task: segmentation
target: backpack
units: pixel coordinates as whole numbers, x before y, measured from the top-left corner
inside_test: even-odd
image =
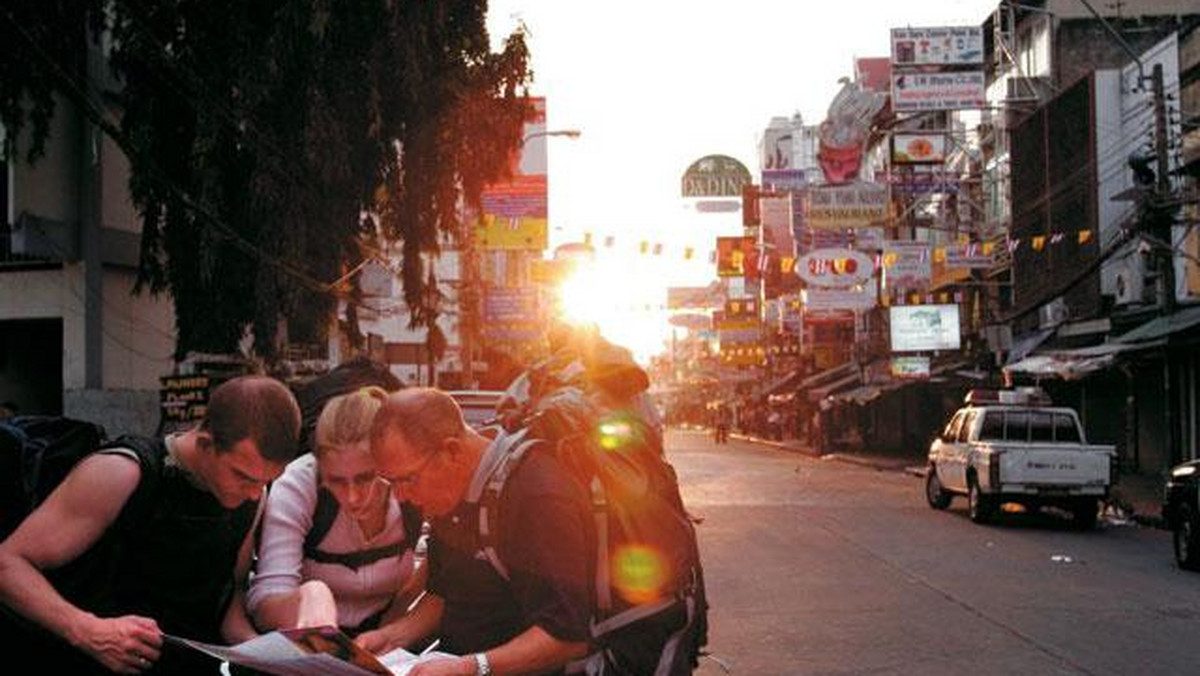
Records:
[[[631,395],[638,394],[636,380],[631,392],[627,378],[622,384],[627,407],[615,408],[612,398],[601,397],[587,364],[562,353],[533,368],[526,379],[528,396],[521,402],[519,393],[504,403],[505,432],[497,441],[504,449],[478,496],[467,496],[478,500],[480,553],[500,576],[508,580],[508,570],[497,554],[496,534],[504,483],[527,454],[549,452],[589,493],[596,526],[592,652],[569,670],[593,675],[644,674],[663,676],[691,673],[707,640],[707,604],[695,530],[682,503],[675,471],[662,456],[661,437],[652,422],[645,421]]]
[[[339,510],[338,502],[331,492],[326,488],[319,486],[312,519],[312,525],[305,537],[303,544],[304,557],[320,563],[338,564],[354,570],[389,557],[400,556],[408,549],[415,548],[418,539],[421,535],[423,518],[419,510],[408,502],[400,503],[401,517],[404,530],[404,541],[371,549],[349,553],[333,553],[320,549],[319,545],[332,527]]]
[[[50,494],[80,460],[99,448],[107,440],[103,426],[80,420],[55,416],[27,415],[0,420],[0,540],[7,538]]]

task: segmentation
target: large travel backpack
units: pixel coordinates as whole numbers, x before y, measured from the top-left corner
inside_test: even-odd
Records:
[[[81,459],[98,449],[106,439],[104,427],[93,423],[64,417],[29,415],[0,420],[0,541],[8,537],[33,510],[41,504]]]
[[[531,395],[524,401],[508,401],[505,414],[507,432],[496,441],[505,449],[479,494],[467,496],[480,504],[479,535],[481,553],[501,576],[508,579],[508,569],[497,553],[496,532],[502,515],[499,502],[507,479],[528,453],[549,452],[589,491],[595,523],[593,651],[571,670],[593,675],[632,674],[660,676],[690,674],[707,639],[707,605],[695,530],[682,504],[675,472],[662,456],[661,439],[656,429],[642,418],[638,407],[614,408],[611,398],[597,396],[595,379],[590,377],[588,366],[561,355],[534,368],[529,377]],[[637,392],[636,384],[624,399]]]

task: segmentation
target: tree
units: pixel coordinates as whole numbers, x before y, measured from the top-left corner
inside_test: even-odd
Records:
[[[253,331],[255,352],[269,360],[277,356],[276,334],[283,319],[291,341],[322,341],[339,297],[354,302],[354,291],[332,283],[389,242],[400,243],[404,296],[414,326],[430,326],[439,313],[439,296],[426,291],[436,281],[422,259],[438,252],[443,236],[462,237],[462,200],[475,207],[483,185],[508,177],[510,155],[519,148],[524,121],[532,112],[525,90],[531,77],[523,33],[514,31],[498,54],[490,49],[484,0],[411,1],[367,0],[12,0],[0,12],[0,40],[20,47],[0,52],[0,120],[6,127],[5,156],[19,155],[18,132],[27,127],[33,134],[26,156],[34,161],[44,143],[56,93],[69,98],[116,141],[131,161],[130,191],[143,222],[138,288],[173,296],[179,337],[177,351],[232,352],[248,327]],[[121,85],[95,98],[81,85],[80,44],[88,26],[93,39],[105,33],[111,44],[108,62]],[[342,326],[356,327],[353,311]]]

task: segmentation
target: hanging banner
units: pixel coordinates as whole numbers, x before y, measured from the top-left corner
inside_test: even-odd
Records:
[[[875,183],[856,183],[842,186],[813,186],[807,191],[806,224],[813,229],[835,230],[865,227],[886,220],[888,204],[888,194],[886,185]]]
[[[930,248],[927,243],[906,240],[902,241],[889,240],[885,244],[882,263],[884,286],[889,290],[921,290],[929,287],[931,275],[931,261]]]

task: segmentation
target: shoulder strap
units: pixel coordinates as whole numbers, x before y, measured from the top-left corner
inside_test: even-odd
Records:
[[[312,517],[311,527],[305,537],[303,548],[305,555],[312,559],[312,554],[318,550],[318,546],[325,538],[331,528],[338,514],[339,506],[336,499],[329,490],[319,484],[318,480],[317,496]]]
[[[320,549],[320,545],[332,527],[340,508],[335,497],[328,489],[319,486],[311,527],[305,538],[303,549],[305,557],[319,563],[341,565],[354,570],[387,558],[402,556],[405,551],[414,547],[420,535],[422,519],[420,511],[414,506],[406,502],[400,504],[401,515],[404,531],[404,540],[395,543],[360,551],[340,553],[330,552]]]
[[[530,449],[539,444],[539,440],[525,438],[527,430],[522,430],[514,434],[497,437],[491,450],[485,454],[483,463],[491,463],[491,467],[484,467],[484,473],[476,475],[468,494],[468,500],[479,505],[478,523],[480,552],[498,574],[507,581],[510,576],[507,567],[499,557],[497,549],[497,535],[499,502],[508,478]]]

